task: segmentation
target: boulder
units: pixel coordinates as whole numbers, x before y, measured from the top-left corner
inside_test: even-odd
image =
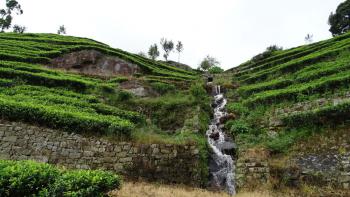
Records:
[[[209,135],[210,138],[215,140],[215,141],[219,139],[220,135],[219,132],[214,132]]]
[[[94,50],[81,50],[83,51],[74,52],[67,54],[57,58],[53,59],[49,68],[57,68],[88,75],[94,75],[106,77],[109,77],[117,75],[124,75],[126,76],[141,72],[141,69],[135,64],[133,64],[117,57],[104,55],[104,54],[98,51]]]

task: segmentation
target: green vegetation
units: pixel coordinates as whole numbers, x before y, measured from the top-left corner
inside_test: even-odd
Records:
[[[226,127],[230,130],[242,147],[263,146],[276,153],[286,151],[297,142],[324,128],[348,124],[350,107],[349,102],[340,100],[337,104],[333,103],[317,104],[319,99],[345,98],[346,93],[350,91],[350,33],[327,40],[286,50],[275,50],[265,55],[261,54],[249,61],[237,67],[230,70],[233,81],[238,87],[227,94],[230,101],[227,106],[228,111],[235,114],[238,119],[226,123]],[[277,127],[275,131],[271,132],[270,127],[274,124],[274,120],[282,121],[282,127]],[[292,109],[292,113],[283,113],[284,110]],[[312,106],[304,110],[303,105]],[[294,112],[296,105],[300,110]],[[282,114],[275,113],[282,110]]]
[[[340,35],[345,33],[349,31],[349,27],[350,23],[349,19],[350,9],[350,1],[348,0],[346,0],[346,1],[340,4],[337,9],[335,13],[332,12],[329,17],[329,18],[328,22],[331,27],[330,26],[330,31],[334,37],[335,36]]]
[[[161,116],[178,106],[191,106],[183,99],[173,99],[168,102],[161,101],[157,103],[157,99],[145,99],[141,102],[130,93],[118,88],[118,84],[130,80],[134,77],[125,77],[117,76],[110,78],[102,78],[80,75],[46,68],[44,64],[50,64],[52,58],[58,57],[66,53],[83,50],[96,50],[108,55],[115,56],[138,65],[142,70],[139,79],[162,95],[174,93],[175,89],[185,87],[197,78],[197,74],[189,71],[184,70],[117,49],[113,49],[106,45],[89,39],[49,34],[25,34],[4,33],[0,35],[0,115],[7,119],[32,123],[66,131],[80,133],[89,133],[95,135],[109,135],[122,139],[132,139],[134,129],[145,127],[145,115],[152,120],[152,124],[171,130],[182,126],[184,120],[175,121],[179,115],[181,107],[169,116],[163,121]],[[156,113],[149,116],[145,111],[137,112],[144,102],[149,106],[156,105],[161,107],[148,107]]]
[[[184,79],[196,79],[195,73],[194,73],[161,63],[162,62],[156,62],[146,58],[117,49],[110,48],[106,45],[89,39],[66,36],[62,36],[53,34],[21,34],[5,33],[0,35],[0,44],[2,48],[0,51],[0,56],[1,60],[7,60],[21,62],[39,63],[48,64],[50,63],[50,58],[54,58],[66,53],[83,50],[96,50],[108,55],[115,56],[138,65],[146,73],[159,76],[178,77]]]
[[[120,188],[121,184],[121,179],[119,176],[109,172],[88,170],[67,170],[59,169],[48,164],[39,163],[31,161],[12,161],[0,160],[0,196],[107,196],[106,193],[111,190]]]

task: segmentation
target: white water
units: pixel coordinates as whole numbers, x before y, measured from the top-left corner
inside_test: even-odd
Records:
[[[227,115],[224,109],[227,101],[221,93],[220,86],[216,86],[215,89],[216,94],[214,97],[215,103],[216,105],[214,109],[214,117],[210,126],[209,124],[209,129],[206,134],[207,134],[208,141],[213,151],[212,158],[215,163],[216,168],[210,172],[212,176],[211,182],[218,188],[224,188],[231,195],[236,195],[235,186],[234,163],[230,155],[224,154],[222,148],[225,142],[225,136],[220,125],[220,118]],[[217,134],[216,135],[220,135],[215,138],[209,136]]]

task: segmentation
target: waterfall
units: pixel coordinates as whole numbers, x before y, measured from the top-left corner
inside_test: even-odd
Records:
[[[213,151],[212,155],[212,159],[210,167],[211,184],[217,188],[224,189],[231,195],[236,195],[235,187],[235,183],[234,164],[232,157],[229,155],[224,154],[223,150],[227,142],[225,140],[225,135],[222,130],[222,126],[220,122],[221,118],[227,115],[227,114],[224,110],[227,101],[221,93],[220,86],[216,86],[215,91],[216,95],[214,97],[214,117],[212,121],[206,134],[208,139],[208,143]]]

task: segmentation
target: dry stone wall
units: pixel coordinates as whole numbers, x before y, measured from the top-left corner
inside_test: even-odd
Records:
[[[199,149],[194,145],[148,144],[135,144],[128,142],[113,142],[109,140],[83,136],[26,124],[17,122],[11,122],[4,120],[0,120],[0,159],[23,160],[34,160],[58,165],[76,169],[103,169],[121,173],[131,178],[143,178],[150,181],[154,180],[172,183],[180,183],[198,186],[203,182],[201,172],[198,168],[200,164],[200,156]]]
[[[260,150],[251,150],[247,149],[249,150],[240,151],[238,154],[238,159],[236,163],[236,184],[238,188],[257,186],[268,182],[270,177],[270,169],[268,165],[268,152],[262,149]]]

